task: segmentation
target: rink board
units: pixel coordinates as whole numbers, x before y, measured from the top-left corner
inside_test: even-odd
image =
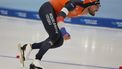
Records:
[[[75,24],[84,25],[95,26],[102,27],[117,28],[122,29],[122,19],[118,19],[108,18],[92,17],[91,17],[81,16],[83,17],[70,18],[66,18],[65,21],[66,23]],[[32,19],[39,20],[40,19],[38,15],[38,12],[32,11],[21,10],[6,8],[0,8],[0,15],[10,16],[23,18]]]

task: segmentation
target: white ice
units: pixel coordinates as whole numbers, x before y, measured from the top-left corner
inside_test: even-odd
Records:
[[[69,32],[71,36],[71,40],[65,41],[63,46],[59,48],[54,49],[50,49],[44,56],[41,63],[44,68],[45,69],[118,69],[122,64],[122,29],[117,29],[98,27],[88,26],[76,25],[66,24],[68,32]],[[27,43],[31,43],[38,42],[42,41],[48,37],[47,33],[46,33],[42,24],[41,21],[25,19],[16,18],[12,17],[0,16],[0,69],[22,69],[20,66],[19,60],[15,58],[18,51],[17,46],[18,43],[24,44]],[[38,50],[34,50],[30,56],[30,59],[33,59]],[[33,61],[30,60],[26,62],[26,68],[24,69],[30,69],[28,68],[29,64]]]

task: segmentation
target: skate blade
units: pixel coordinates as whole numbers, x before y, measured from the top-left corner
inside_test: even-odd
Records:
[[[20,58],[19,59],[22,67],[24,67],[24,63],[23,52],[21,49],[21,44],[20,43],[18,44],[19,54]]]

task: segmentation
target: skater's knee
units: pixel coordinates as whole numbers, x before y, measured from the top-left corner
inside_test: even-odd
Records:
[[[62,37],[60,37],[58,41],[57,40],[51,48],[56,48],[62,46],[64,41]]]
[[[57,43],[52,46],[51,45],[51,49],[61,47],[63,45],[63,41],[62,43],[60,42],[61,43]]]
[[[60,34],[56,34],[54,35],[50,37],[49,37],[52,42],[55,43],[60,39],[61,35]]]

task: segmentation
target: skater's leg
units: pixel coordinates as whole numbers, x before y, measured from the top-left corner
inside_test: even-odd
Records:
[[[43,56],[56,42],[61,38],[63,38],[59,29],[56,23],[56,15],[51,5],[49,4],[51,3],[46,2],[40,9],[39,13],[40,17],[41,18],[45,29],[49,35],[49,39],[48,37],[46,40],[39,44],[38,43],[34,45],[38,45],[37,47],[35,46],[35,48],[39,48],[40,46],[40,49],[38,53],[37,53],[34,61],[33,62],[34,67],[38,67],[41,68],[40,64],[38,63],[40,63],[39,60],[41,60]],[[63,39],[61,42],[63,43]],[[60,45],[62,45],[61,43]]]
[[[52,45],[54,46],[51,46],[51,49],[56,48],[62,46],[63,42],[63,38],[61,36],[60,39],[57,41],[55,41],[57,42]],[[42,48],[40,47],[44,45],[42,45],[44,41],[37,43],[33,43],[32,45],[32,49],[39,49]]]
[[[32,45],[32,49],[40,49],[40,48],[42,45],[44,41],[37,43],[33,43]]]
[[[63,43],[63,38],[61,33],[57,25],[56,20],[56,15],[51,5],[49,5],[51,4],[47,2],[46,4],[45,2],[45,6],[44,4],[40,9],[39,13],[40,17],[41,18],[45,29],[49,35],[49,38],[44,41],[43,42],[42,46],[41,46],[39,51],[36,56],[36,60],[37,59],[41,60],[43,56],[47,51],[49,49],[61,38],[62,38],[61,42]]]
[[[50,49],[52,49],[62,46],[62,45],[64,41],[64,40],[61,35],[60,38],[55,42],[53,46],[52,45]]]
[[[44,42],[43,42],[42,46],[41,46],[39,51],[36,56],[36,59],[41,60],[43,56],[47,51],[50,47],[51,49],[52,44],[53,44],[51,40],[49,39],[48,39]]]

